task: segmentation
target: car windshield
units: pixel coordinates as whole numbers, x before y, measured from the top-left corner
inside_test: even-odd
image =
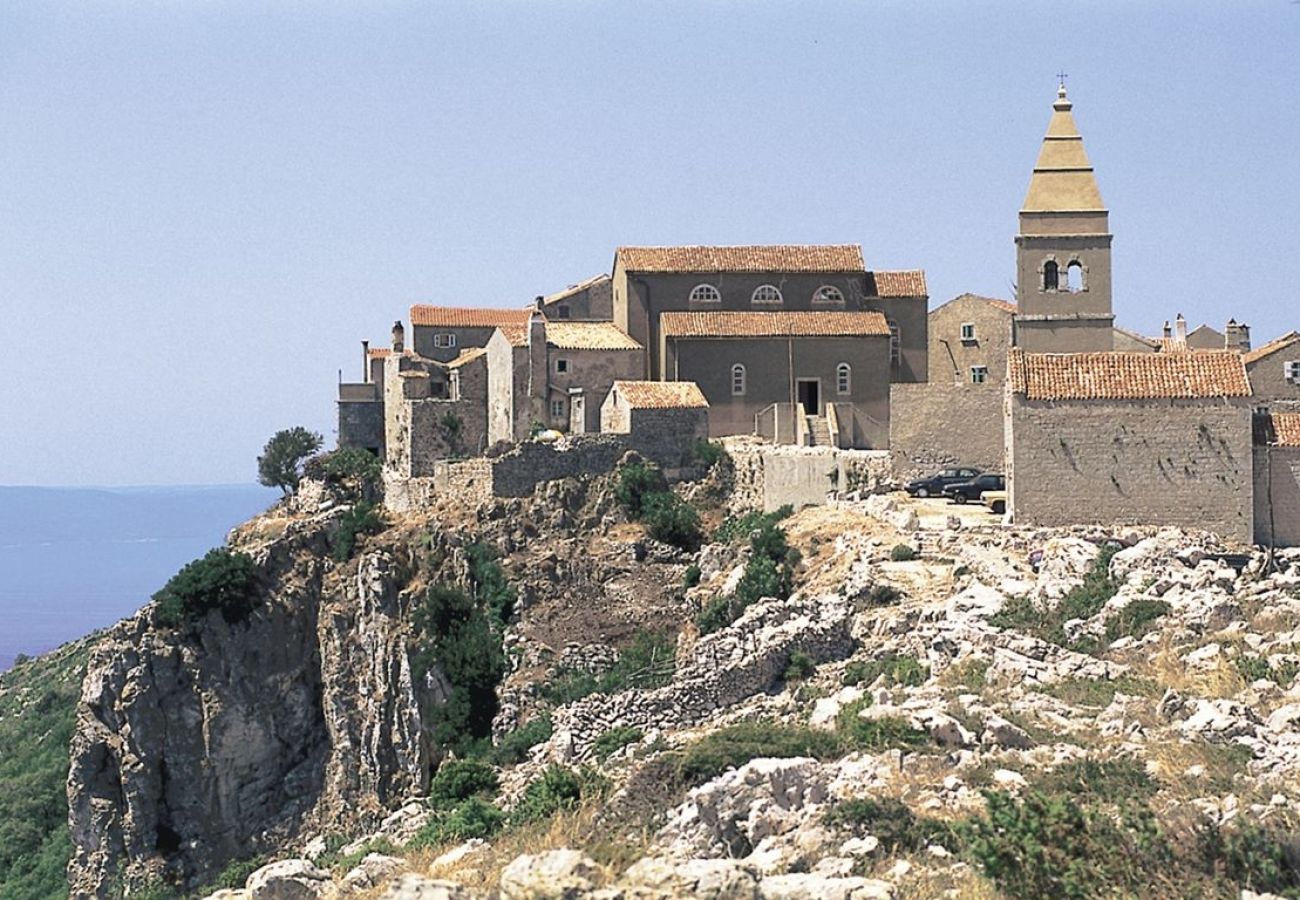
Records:
[[[955,477],[958,475],[957,470],[951,469],[947,470],[940,472],[938,477],[945,478]]]

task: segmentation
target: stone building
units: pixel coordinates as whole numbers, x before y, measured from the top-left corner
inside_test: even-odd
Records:
[[[1203,528],[1243,543],[1254,536],[1251,388],[1240,353],[1224,350],[1181,353],[1122,353],[1036,354],[1016,348],[1009,355],[1006,423],[1008,507],[1017,523],[1050,526],[1093,523],[1170,525]]]
[[[1263,407],[1285,410],[1300,410],[1300,333],[1292,331],[1280,337],[1244,354],[1243,359],[1249,374],[1256,404]]]
[[[1300,412],[1265,412],[1255,416],[1254,487],[1255,542],[1265,546],[1300,546]]]
[[[609,274],[600,274],[555,293],[538,298],[535,305],[550,321],[601,321],[608,322],[613,320],[612,297],[612,282]]]
[[[521,326],[527,323],[531,310],[525,309],[475,308],[414,305],[410,309],[414,351],[423,358],[444,362],[454,360],[463,349],[485,347],[496,328],[506,326]]]
[[[536,426],[573,433],[599,431],[601,405],[615,381],[636,378],[643,370],[644,348],[610,322],[551,322],[535,310],[525,325],[499,327],[488,342],[486,400],[489,411],[488,442],[526,439]]]
[[[692,448],[695,441],[709,438],[709,404],[700,388],[692,382],[629,381],[615,381],[600,409],[600,432],[615,434],[635,434],[647,437],[658,435],[684,448]]]

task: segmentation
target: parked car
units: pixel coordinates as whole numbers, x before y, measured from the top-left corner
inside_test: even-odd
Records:
[[[938,473],[929,477],[912,481],[905,485],[905,489],[909,495],[922,498],[942,495],[943,489],[950,484],[970,480],[981,474],[979,469],[965,467],[945,469]]]
[[[982,493],[988,491],[1002,490],[1006,487],[1004,475],[992,473],[986,473],[968,481],[963,481],[950,484],[943,489],[943,494],[953,502],[959,504],[964,504],[968,502],[978,502]]]
[[[1006,507],[1008,496],[1007,490],[1002,489],[984,491],[980,496],[980,501],[992,512],[996,514],[1002,514],[1006,512]],[[1042,551],[1038,551],[1040,560]],[[1036,564],[1035,571],[1037,571]]]

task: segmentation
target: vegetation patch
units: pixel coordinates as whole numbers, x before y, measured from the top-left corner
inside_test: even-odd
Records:
[[[1048,684],[1034,685],[1032,689],[1060,700],[1073,706],[1096,707],[1104,708],[1112,702],[1117,693],[1149,697],[1160,695],[1161,689],[1153,681],[1127,676],[1114,679],[1100,679],[1074,678]]]
[[[234,624],[246,619],[259,602],[255,588],[255,564],[249,555],[217,547],[203,557],[186,565],[152,596],[156,604],[154,619],[158,625],[173,628],[199,622],[211,611],[219,611],[227,623]]]
[[[927,744],[929,739],[926,733],[915,728],[901,718],[890,716],[863,718],[860,711],[871,704],[870,696],[846,705],[840,712],[836,721],[836,733],[844,752],[859,750],[875,752],[887,749],[911,749]]]
[[[497,790],[499,782],[495,769],[487,763],[477,759],[450,760],[442,764],[430,782],[428,793],[428,805],[438,809],[450,808],[463,801],[479,795],[493,795]]]
[[[917,559],[919,555],[915,548],[908,544],[904,543],[899,543],[892,548],[890,554],[890,560],[897,562],[913,561]]]
[[[1055,768],[1035,781],[1043,792],[1071,794],[1088,800],[1120,804],[1132,800],[1148,798],[1157,792],[1158,786],[1148,774],[1143,763],[1133,759],[1116,759],[1104,760],[1085,759],[1068,762]]]
[[[918,817],[901,801],[891,798],[865,798],[842,801],[836,804],[826,813],[824,820],[828,825],[844,828],[856,833],[875,836],[879,840],[881,849],[886,856],[919,852],[932,845],[942,846],[951,851],[958,850],[958,840],[950,823],[926,817]]]
[[[1107,546],[1102,548],[1082,582],[1068,593],[1054,608],[1040,609],[1028,597],[1009,600],[1000,612],[990,618],[988,623],[999,628],[1020,630],[1064,647],[1084,652],[1091,652],[1097,649],[1095,639],[1088,638],[1072,643],[1065,637],[1064,623],[1076,619],[1088,619],[1096,615],[1118,590],[1120,584],[1109,576],[1109,564],[1116,551],[1115,547]]]
[[[1150,631],[1153,622],[1170,611],[1168,602],[1143,597],[1133,601],[1108,619],[1106,626],[1105,636],[1108,644],[1125,636],[1140,638]]]
[[[506,820],[505,814],[493,804],[477,796],[471,796],[445,809],[436,810],[433,817],[418,831],[406,845],[406,850],[417,850],[454,842],[458,843],[473,839],[488,839],[501,830]]]
[[[593,751],[597,758],[603,761],[615,752],[642,739],[644,735],[642,730],[633,726],[619,726],[606,731],[597,737],[592,746]]]
[[[1239,888],[1290,898],[1300,898],[1300,823],[1293,819],[1285,822],[1234,824],[1216,828],[1205,827],[1199,834],[1198,849],[1203,870],[1209,875],[1227,879]]]
[[[1284,688],[1291,685],[1300,671],[1300,665],[1293,661],[1283,661],[1276,665],[1272,665],[1265,657],[1240,655],[1233,661],[1242,676],[1248,683],[1260,680],[1270,680]]]
[[[693,444],[691,450],[691,457],[698,464],[710,468],[723,460],[730,461],[730,456],[723,444],[703,439],[697,439]]]
[[[714,731],[688,747],[671,755],[677,777],[688,785],[702,784],[732,768],[738,768],[753,759],[766,757],[779,758],[807,757],[830,759],[840,755],[840,743],[836,735],[799,726],[788,726],[772,722],[757,721],[740,723]]]
[[[359,493],[378,484],[381,476],[382,464],[378,456],[362,448],[348,447],[316,455],[307,460],[303,467],[303,476],[333,485],[342,486]]]
[[[582,781],[574,770],[558,765],[550,765],[539,778],[528,785],[509,817],[510,824],[516,826],[539,821],[548,818],[558,812],[575,808],[583,796]]]
[[[888,685],[909,686],[919,686],[929,678],[929,669],[911,657],[889,653],[870,660],[856,660],[846,665],[841,682],[846,686],[860,685],[870,685],[883,675]]]
[[[782,676],[782,681],[788,683],[801,681],[810,677],[815,672],[816,666],[811,657],[801,650],[796,650],[791,653]]]
[[[387,522],[376,504],[364,501],[359,501],[343,513],[338,520],[337,528],[332,537],[332,552],[336,561],[345,562],[353,556],[358,536],[378,533],[387,527]]]
[[[734,534],[743,526],[749,541],[750,555],[734,594],[726,597],[716,598],[708,603],[695,618],[702,634],[707,634],[733,623],[752,604],[763,598],[769,597],[781,600],[788,598],[793,588],[794,574],[801,558],[798,550],[790,547],[784,530],[778,524],[788,507],[784,507],[771,514],[745,514],[730,529],[725,521],[718,533]]]
[[[651,464],[638,461],[618,467],[614,493],[616,498],[631,518],[641,521],[649,535],[654,539],[691,552],[698,550],[703,540],[703,534],[698,513],[693,507],[671,492],[660,470]]]
[[[634,688],[645,690],[661,687],[670,682],[675,668],[676,637],[670,634],[641,630],[634,635],[631,644],[621,652],[615,665],[599,675],[573,670],[562,671],[556,679],[540,687],[542,696],[553,703],[562,704],[574,702],[592,694],[608,694]]]
[[[775,525],[793,514],[793,506],[787,504],[768,514],[758,510],[751,510],[741,514],[729,516],[718,526],[713,535],[713,541],[721,543],[741,544],[749,541],[751,534],[758,529]]]
[[[552,720],[549,713],[544,713],[519,728],[505,735],[496,748],[492,751],[493,757],[498,764],[507,765],[523,762],[528,756],[528,752],[532,747],[544,742],[550,738],[553,732]]]
[[[319,450],[323,442],[321,435],[300,426],[279,431],[269,439],[257,461],[259,481],[263,486],[280,488],[285,497],[296,491],[302,476],[304,462]]]

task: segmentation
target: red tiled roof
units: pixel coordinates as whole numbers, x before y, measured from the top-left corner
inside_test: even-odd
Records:
[[[490,328],[525,322],[530,314],[528,309],[475,308],[422,305],[415,305],[410,308],[410,318],[412,326],[452,327],[481,327]]]
[[[850,312],[844,311],[789,311],[767,312],[729,311],[665,312],[659,317],[664,336],[682,338],[809,337],[873,336],[889,336],[889,327],[883,315],[875,311]]]
[[[1191,352],[1192,348],[1188,344],[1185,338],[1171,337],[1162,337],[1155,339],[1158,344],[1160,352]]]
[[[1243,357],[1244,363],[1251,364],[1280,350],[1284,349],[1300,340],[1300,332],[1291,331],[1259,347],[1244,353]]]
[[[923,297],[928,296],[924,270],[901,270],[899,271],[876,271],[869,274],[874,281],[875,290],[873,294],[869,287],[868,293],[878,297]]]
[[[708,408],[709,404],[696,383],[691,382],[615,381],[612,387],[632,409]]]
[[[1008,301],[997,299],[985,298],[989,305],[1006,312],[1014,314],[1019,310],[1016,304]]]
[[[616,252],[627,271],[668,273],[763,272],[818,273],[865,272],[865,266],[860,245],[769,245],[765,246],[688,246],[666,247],[619,247]]]
[[[1033,400],[1177,399],[1249,397],[1250,386],[1240,354],[1233,351],[1206,351],[1179,353],[1107,352],[1071,354],[1028,353],[1014,347],[1008,357],[1009,378],[1012,391]]]
[[[522,324],[511,324],[498,326],[498,329],[512,347],[523,347],[528,345],[528,326],[526,322]]]
[[[548,322],[545,327],[547,344],[562,349],[625,350],[641,350],[642,346],[611,322]]]
[[[1267,445],[1292,448],[1300,448],[1300,412],[1273,412],[1255,415],[1255,443],[1262,446]]]
[[[372,359],[379,358],[388,358],[392,353],[391,348],[370,348],[367,353],[368,357]]]

